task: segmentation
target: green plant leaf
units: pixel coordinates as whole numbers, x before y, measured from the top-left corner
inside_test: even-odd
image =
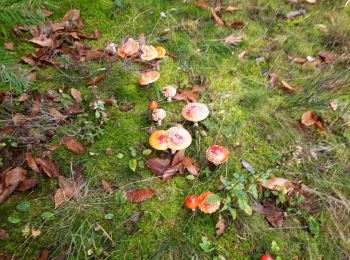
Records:
[[[136,170],[137,164],[137,160],[135,159],[131,159],[133,160],[129,160],[129,167],[134,173]]]
[[[21,218],[15,215],[12,215],[8,217],[8,222],[13,223],[11,224],[16,224],[22,221]]]
[[[271,243],[271,248],[272,252],[276,253],[280,251],[280,247],[278,246],[277,242],[273,240]]]
[[[204,202],[208,204],[212,204],[220,201],[221,199],[222,198],[218,195],[216,194],[212,194],[208,196],[207,196]]]
[[[236,209],[234,209],[231,207],[228,208],[228,209],[230,213],[233,220],[235,220],[236,219],[237,215]]]
[[[25,202],[18,204],[16,207],[17,210],[24,213],[24,212],[28,212],[29,211],[31,207],[29,203]]]
[[[120,153],[119,153],[115,156],[120,159],[124,157],[124,154]]]
[[[117,192],[115,195],[115,201],[117,205],[121,205],[125,203],[126,202],[126,198],[123,192]]]
[[[53,218],[54,217],[54,213],[47,211],[46,211],[42,213],[41,216],[42,219],[47,221]]]
[[[112,220],[114,218],[114,214],[113,213],[109,213],[105,215],[104,218],[108,220]]]
[[[310,232],[316,237],[319,236],[320,228],[318,222],[312,217],[311,216],[308,220],[308,224]]]
[[[152,150],[150,149],[147,149],[143,150],[142,154],[146,156],[150,155],[152,152]]]

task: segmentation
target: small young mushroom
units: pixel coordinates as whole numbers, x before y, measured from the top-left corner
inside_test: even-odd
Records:
[[[214,194],[215,193],[209,191],[200,195],[197,200],[198,204],[198,207],[202,212],[211,214],[218,210],[220,207],[220,201],[218,201],[214,203],[205,203],[206,198],[210,195]]]
[[[187,196],[187,197],[185,201],[185,206],[190,209],[194,211],[198,206],[198,199],[196,195],[191,195]]]
[[[166,117],[166,112],[165,110],[160,108],[161,109],[154,109],[152,113],[152,119],[155,121],[157,121],[159,126],[163,125],[162,124],[162,120]]]
[[[158,106],[158,102],[154,100],[151,100],[150,102],[149,100],[148,107],[151,111],[152,110],[156,109]]]
[[[126,42],[122,43],[118,48],[118,55],[123,58],[129,56],[130,56],[138,52],[139,48],[139,43],[132,38],[128,38]]]
[[[147,85],[154,82],[158,80],[160,76],[160,73],[156,71],[146,71],[148,72],[144,72],[139,79],[139,83],[142,85]]]
[[[165,48],[164,48],[160,46],[158,46],[159,47],[156,47],[157,52],[158,50],[158,54],[156,58],[159,59],[164,57],[166,53],[166,52]]]
[[[171,102],[173,97],[176,95],[176,88],[175,88],[171,86],[168,86],[164,87],[162,92],[165,97],[167,97],[168,102]]]
[[[150,146],[156,150],[164,150],[168,149],[167,142],[166,131],[162,130],[157,130],[150,136],[149,141]]]
[[[140,48],[143,53],[141,56],[141,59],[144,61],[149,61],[157,58],[158,54],[158,51],[154,46],[150,45],[141,45],[141,47]]]
[[[171,149],[173,155],[177,150],[183,150],[187,148],[192,142],[192,138],[189,132],[180,125],[177,126],[173,127],[172,127],[166,131],[167,138],[168,148]]]
[[[186,120],[194,122],[194,126],[198,126],[198,122],[203,120],[208,117],[209,113],[209,109],[208,108],[205,104],[199,103],[189,103],[184,107],[182,111],[182,115]]]
[[[224,163],[228,158],[229,156],[229,152],[225,147],[217,145],[213,145],[215,146],[211,146],[207,149],[206,154],[207,160],[217,165]]]

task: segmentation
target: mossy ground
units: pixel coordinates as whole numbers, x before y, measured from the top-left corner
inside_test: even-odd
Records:
[[[232,152],[229,162],[215,171],[215,175],[243,172],[240,160],[244,159],[250,162],[257,172],[271,172],[273,176],[302,181],[322,193],[345,199],[350,197],[349,156],[350,130],[338,122],[331,131],[323,132],[311,128],[306,130],[311,137],[306,141],[292,126],[311,105],[304,103],[285,108],[279,107],[296,99],[298,94],[288,94],[281,90],[269,88],[267,75],[272,71],[294,84],[308,88],[309,82],[321,72],[316,68],[289,63],[288,56],[314,55],[318,50],[333,51],[325,48],[323,26],[342,32],[349,32],[349,8],[344,8],[344,1],[319,1],[314,6],[301,1],[294,5],[285,1],[271,0],[223,1],[225,5],[239,6],[242,10],[232,14],[224,14],[223,18],[228,22],[243,21],[245,26],[240,30],[217,27],[209,12],[193,5],[193,1],[146,0],[142,1],[122,0],[119,8],[112,0],[59,1],[52,19],[60,19],[71,8],[80,9],[88,33],[98,28],[103,36],[99,41],[88,41],[94,47],[102,47],[112,39],[118,42],[126,35],[135,37],[144,32],[148,43],[163,46],[177,57],[176,63],[166,58],[161,65],[161,79],[146,90],[137,84],[137,75],[129,68],[123,70],[116,64],[95,90],[87,89],[85,79],[80,79],[79,72],[65,71],[66,77],[59,71],[45,68],[39,72],[38,79],[28,91],[42,92],[48,89],[57,89],[65,84],[67,90],[74,86],[82,92],[85,109],[89,111],[88,105],[94,98],[93,93],[103,99],[114,95],[119,104],[136,103],[135,109],[126,113],[107,106],[108,121],[100,127],[91,112],[60,129],[52,143],[56,142],[63,133],[77,133],[86,119],[92,122],[103,131],[94,144],[88,144],[81,136],[77,135],[88,150],[81,156],[73,155],[62,147],[53,156],[59,162],[62,175],[70,176],[70,163],[81,163],[88,178],[86,195],[78,201],[70,201],[54,211],[53,195],[57,187],[57,182],[41,177],[39,186],[29,193],[12,195],[1,207],[0,226],[10,233],[10,239],[0,241],[0,253],[14,255],[15,259],[34,259],[43,248],[50,248],[52,257],[64,256],[71,259],[104,258],[114,259],[157,258],[210,258],[221,255],[231,259],[257,259],[266,251],[271,251],[271,242],[275,240],[280,248],[278,254],[285,260],[297,256],[301,259],[339,259],[349,253],[349,236],[341,237],[342,228],[337,232],[326,201],[315,217],[321,228],[320,236],[313,237],[306,224],[301,222],[297,213],[289,215],[283,228],[272,229],[260,215],[247,216],[239,211],[239,217],[243,225],[230,224],[222,237],[215,237],[215,226],[219,214],[209,215],[190,212],[182,207],[184,199],[188,194],[217,189],[218,181],[212,176],[202,176],[195,182],[178,176],[163,184],[148,169],[138,166],[136,172],[129,170],[130,148],[136,149],[139,163],[152,156],[165,156],[155,151],[149,157],[141,154],[148,146],[148,128],[152,125],[147,108],[148,97],[161,99],[160,90],[167,84],[175,84],[181,88],[190,86],[190,73],[207,78],[210,83],[200,101],[209,104],[211,115],[198,129],[207,131],[208,137],[201,136],[198,130],[188,126],[196,139],[187,153],[196,159],[202,168],[206,167],[204,149],[214,143],[226,145]],[[141,187],[151,187],[157,190],[157,197],[140,204],[116,205],[114,196],[105,194],[99,184],[102,179],[108,180],[119,190]],[[169,112],[164,122],[164,129],[183,120],[180,113],[183,103],[168,103],[164,99],[159,104]],[[332,112],[326,104],[313,106],[323,118],[325,125],[329,125],[341,112]],[[31,46],[10,36],[0,42],[14,41],[17,57],[31,51]],[[43,231],[38,238],[23,238],[21,231],[27,222]],[[233,47],[225,46],[221,41],[231,33],[244,36],[243,44]],[[308,13],[293,20],[284,20],[279,14],[305,7]],[[199,246],[203,236],[207,237],[215,249],[209,253],[204,253]],[[30,201],[31,209],[26,213],[18,213],[15,206],[22,201]],[[349,101],[349,85],[338,97],[341,105]],[[7,217],[14,214],[20,215],[22,223],[8,224]],[[39,216],[45,211],[55,212],[54,218],[44,222]],[[91,63],[82,64],[88,67],[91,73],[107,64]],[[115,245],[100,231],[94,230],[97,223],[112,237]],[[144,214],[136,224],[129,220],[136,211]],[[249,50],[245,60],[238,60],[237,55],[244,50]],[[158,34],[168,27],[172,31],[164,37]],[[108,213],[114,213],[114,218],[108,221],[103,217]],[[113,155],[105,155],[106,148],[112,149]],[[317,158],[309,156],[312,151],[317,153]],[[263,62],[255,62],[258,57],[264,57]],[[348,225],[345,218],[338,224]],[[166,14],[165,18],[160,17],[161,12]],[[329,21],[332,16],[335,26]],[[118,158],[119,153],[125,156]]]

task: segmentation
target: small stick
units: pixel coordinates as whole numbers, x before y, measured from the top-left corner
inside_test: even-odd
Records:
[[[116,245],[112,238],[101,225],[97,223],[96,226],[98,229],[102,230],[103,234],[110,240],[113,247],[117,246]]]

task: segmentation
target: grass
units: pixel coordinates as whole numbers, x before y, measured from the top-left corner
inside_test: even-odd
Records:
[[[245,26],[240,30],[217,27],[206,10],[195,7],[191,1],[121,1],[122,7],[117,7],[113,1],[66,0],[59,2],[52,19],[57,21],[71,8],[80,9],[87,33],[99,28],[103,36],[99,41],[89,41],[92,47],[102,47],[112,39],[118,42],[126,35],[136,37],[144,32],[148,43],[163,46],[177,57],[176,63],[167,58],[161,65],[161,78],[148,90],[137,85],[137,76],[129,66],[123,68],[118,64],[111,68],[108,76],[93,90],[87,88],[82,69],[86,66],[91,76],[98,69],[109,65],[90,62],[73,66],[74,70],[61,71],[50,68],[39,70],[38,79],[27,92],[43,92],[66,85],[66,91],[75,86],[82,92],[86,113],[60,129],[51,142],[58,142],[60,136],[66,133],[72,134],[83,142],[87,151],[81,156],[74,155],[62,147],[53,154],[55,160],[59,162],[61,173],[70,177],[71,163],[81,163],[88,180],[85,196],[76,201],[68,201],[61,208],[54,210],[53,196],[57,186],[56,181],[39,176],[41,184],[30,193],[12,195],[1,207],[0,226],[10,233],[10,239],[0,241],[0,252],[21,259],[33,259],[45,248],[50,248],[52,258],[63,256],[69,259],[105,258],[109,259],[162,258],[201,258],[225,257],[229,259],[257,259],[267,251],[272,252],[271,244],[274,240],[280,249],[272,253],[288,260],[296,256],[303,259],[344,259],[349,256],[349,209],[344,208],[350,200],[349,158],[350,130],[340,116],[349,100],[349,80],[345,73],[336,77],[334,70],[339,73],[346,70],[346,63],[322,70],[290,63],[287,56],[314,56],[318,50],[333,51],[339,56],[344,50],[332,48],[340,43],[325,45],[325,37],[332,42],[342,40],[337,32],[349,32],[349,9],[339,2],[321,1],[314,5],[302,3],[295,5],[275,0],[224,1],[225,5],[239,6],[242,10],[234,14],[224,14],[223,19],[232,22],[242,20]],[[181,88],[189,87],[193,79],[189,75],[194,73],[195,77],[206,77],[210,82],[200,101],[210,106],[210,117],[201,124],[198,130],[191,128],[195,141],[186,153],[194,157],[204,171],[206,167],[204,149],[211,144],[224,144],[231,152],[230,161],[209,176],[202,175],[198,180],[192,181],[180,176],[163,183],[146,168],[138,166],[135,173],[129,169],[128,163],[131,158],[130,148],[136,149],[138,162],[143,162],[151,156],[167,156],[154,150],[149,157],[141,154],[148,147],[148,128],[152,125],[147,108],[148,97],[157,98],[168,114],[164,122],[164,129],[182,121],[180,113],[183,103],[167,103],[159,93],[165,84],[175,84]],[[268,172],[271,176],[284,177],[296,181],[301,180],[318,194],[319,207],[314,213],[296,212],[288,213],[284,226],[279,229],[270,227],[261,215],[248,216],[239,210],[235,223],[223,213],[229,224],[222,237],[215,237],[215,227],[219,214],[208,215],[190,212],[182,207],[186,195],[216,189],[219,183],[216,177],[237,172],[243,175],[248,174],[241,166],[241,159],[249,161],[257,172]],[[116,204],[115,195],[108,195],[99,187],[102,179],[110,181],[116,189],[123,191],[133,188],[151,187],[157,190],[157,197],[140,204]],[[107,106],[108,121],[100,127],[88,106],[95,94],[103,99],[114,95],[118,104],[136,103],[135,109],[125,113]],[[306,140],[292,125],[298,122],[302,113],[310,109],[316,110],[327,127],[338,120],[324,133],[312,128],[302,128],[302,134],[308,135]],[[289,94],[279,89],[271,89],[268,84],[268,72],[276,72],[281,78],[306,89],[302,94]],[[1,46],[8,40],[16,43],[14,56],[18,58],[32,50],[31,46],[10,34],[0,40]],[[314,87],[320,85],[319,74],[327,80],[339,79],[344,81],[343,88],[333,93]],[[102,130],[95,143],[88,143],[82,127],[85,121],[90,121],[94,132]],[[21,231],[27,222],[43,232],[38,238],[24,238]],[[226,46],[221,42],[230,34],[244,35],[245,39],[240,46]],[[308,13],[293,20],[284,20],[280,15],[297,8],[306,8]],[[312,235],[307,221],[312,215],[320,226],[319,235]],[[207,254],[199,247],[203,237],[207,237],[214,249]],[[19,213],[15,207],[24,200],[30,202],[31,208],[27,213]],[[340,109],[332,111],[326,103],[337,97]],[[18,215],[23,220],[18,224],[9,224],[7,218],[11,215]],[[54,218],[47,221],[40,217],[44,211],[54,212]],[[129,220],[135,212],[142,212],[140,220],[135,223]],[[244,50],[249,50],[245,60],[238,60],[236,56]],[[321,25],[331,28],[330,35],[324,33]],[[165,37],[158,34],[168,28],[172,30]],[[107,213],[115,214],[112,220],[104,219]],[[112,149],[112,155],[105,155],[106,148]],[[95,230],[98,223],[110,237],[101,230]],[[336,24],[331,24],[329,17],[335,18]],[[166,18],[160,18],[160,12],[165,12]],[[200,130],[206,131],[206,137],[200,135]],[[304,93],[312,93],[307,100]],[[263,61],[259,63],[255,60],[262,57]],[[340,46],[348,44],[344,39]],[[9,90],[4,84],[1,88]]]

